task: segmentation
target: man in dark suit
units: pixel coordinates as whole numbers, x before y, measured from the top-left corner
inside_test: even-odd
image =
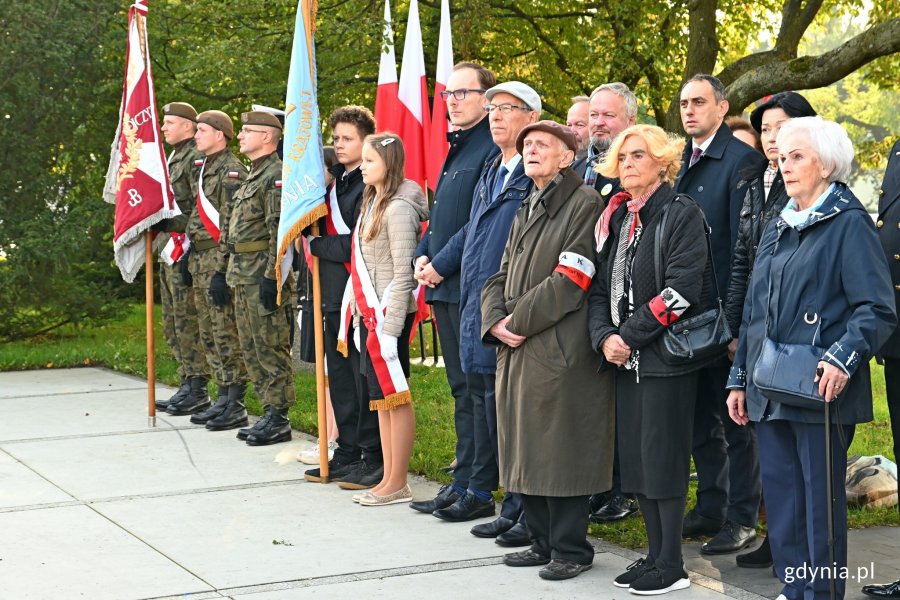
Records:
[[[895,290],[895,303],[900,307],[900,139],[891,150],[880,193],[876,228],[890,267],[891,277]],[[879,355],[883,361],[888,405],[889,409],[895,457],[900,457],[900,327],[897,327],[891,336],[881,349]],[[900,580],[887,584],[877,584],[863,586],[862,592],[870,596],[881,598],[900,598]]]
[[[714,535],[712,539],[700,548],[706,554],[734,552],[747,546],[755,540],[761,489],[755,434],[753,428],[737,427],[727,415],[725,386],[730,365],[724,356],[721,361],[702,369],[695,408],[693,440],[693,456],[699,480],[696,506],[684,519],[683,536]],[[738,188],[742,171],[748,166],[757,163],[763,158],[756,150],[736,139],[724,121],[729,107],[722,82],[710,75],[696,75],[682,87],[680,99],[680,109],[683,126],[691,141],[685,146],[682,166],[676,182],[676,191],[690,196],[700,205],[711,228],[711,245],[718,285],[723,294],[727,291],[732,253],[736,242],[741,208],[745,190]]]
[[[460,275],[458,271],[451,273],[439,263],[431,262],[451,239],[469,220],[474,191],[484,163],[499,151],[492,140],[484,106],[488,103],[484,94],[497,83],[492,72],[478,64],[463,62],[455,66],[441,95],[447,104],[447,113],[454,130],[447,134],[450,145],[435,191],[428,228],[415,253],[415,274],[417,279],[433,282],[433,287],[425,287],[426,299],[434,311],[447,377],[455,403],[456,453],[457,465],[452,485],[444,486],[433,500],[412,502],[410,507],[420,512],[429,513],[449,507],[466,494],[475,448],[473,401],[467,390],[466,376],[461,367],[459,346],[460,332]]]

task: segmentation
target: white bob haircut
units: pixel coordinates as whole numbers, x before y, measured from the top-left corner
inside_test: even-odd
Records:
[[[852,162],[854,158],[854,149],[852,143],[843,127],[832,121],[825,120],[818,116],[792,118],[782,125],[777,137],[777,143],[780,149],[786,149],[784,142],[787,138],[796,135],[802,136],[807,140],[812,151],[816,153],[824,168],[830,170],[827,180],[829,183],[837,181],[845,183],[850,173]]]

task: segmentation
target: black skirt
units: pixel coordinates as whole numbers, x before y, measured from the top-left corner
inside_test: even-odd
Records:
[[[664,378],[642,377],[638,383],[633,371],[619,370],[616,374],[617,418],[617,439],[622,492],[641,494],[651,499],[663,499],[687,495],[689,481],[694,411],[699,372]]]

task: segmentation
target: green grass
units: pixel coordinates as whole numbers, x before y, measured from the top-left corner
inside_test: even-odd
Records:
[[[0,344],[0,371],[91,366],[103,366],[125,373],[146,377],[146,364],[144,307],[136,306],[120,322],[98,327],[65,327],[51,335],[16,343]],[[438,469],[453,459],[455,440],[453,420],[454,402],[448,387],[444,370],[412,365],[411,384],[417,421],[417,436],[410,469],[433,480],[448,482],[450,478]],[[875,399],[875,421],[858,426],[849,454],[882,455],[894,460],[882,368],[873,364],[873,391]],[[317,435],[315,375],[299,371],[295,375],[297,402],[289,414],[292,425],[299,430]],[[631,518],[611,525],[591,525],[591,532],[601,538],[626,547],[646,546],[646,533],[641,518]],[[155,337],[155,362],[158,381],[171,385],[178,385],[176,366],[163,339],[157,306]],[[871,510],[850,509],[849,517],[850,528],[897,524],[897,508]],[[252,390],[248,395],[248,409],[256,414],[262,409]],[[696,483],[691,483],[688,504],[692,505],[695,499]],[[425,337],[429,356],[433,355],[429,331]],[[418,340],[411,349],[411,356],[419,357]]]

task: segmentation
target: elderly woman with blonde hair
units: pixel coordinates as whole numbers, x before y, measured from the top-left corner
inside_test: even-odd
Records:
[[[684,141],[655,126],[635,125],[623,131],[615,140],[599,170],[606,177],[618,177],[625,191],[612,197],[595,228],[599,267],[590,296],[589,323],[592,345],[601,356],[602,367],[616,370],[616,422],[618,451],[621,458],[621,491],[636,494],[648,532],[649,552],[615,579],[614,584],[639,595],[656,595],[687,587],[691,584],[682,562],[681,533],[689,481],[694,405],[699,370],[712,359],[697,359],[674,365],[663,348],[663,336],[673,324],[699,314],[716,302],[702,210],[691,198],[675,193],[672,184],[680,165]]]
[[[776,572],[784,585],[780,598],[828,598],[833,585],[836,598],[844,598],[846,579],[841,575],[847,564],[846,472],[848,448],[853,439],[856,424],[873,420],[869,360],[889,336],[896,322],[893,292],[888,267],[871,218],[846,184],[854,155],[852,144],[841,125],[815,117],[800,117],[783,123],[777,137],[780,167],[789,201],[784,209],[768,223],[760,241],[746,296],[737,350],[727,387],[731,390],[727,400],[730,417],[739,425],[756,422],[762,480],[768,516],[768,534]],[[832,465],[833,498],[827,497],[828,462]],[[828,521],[829,505],[833,506],[833,524]]]

